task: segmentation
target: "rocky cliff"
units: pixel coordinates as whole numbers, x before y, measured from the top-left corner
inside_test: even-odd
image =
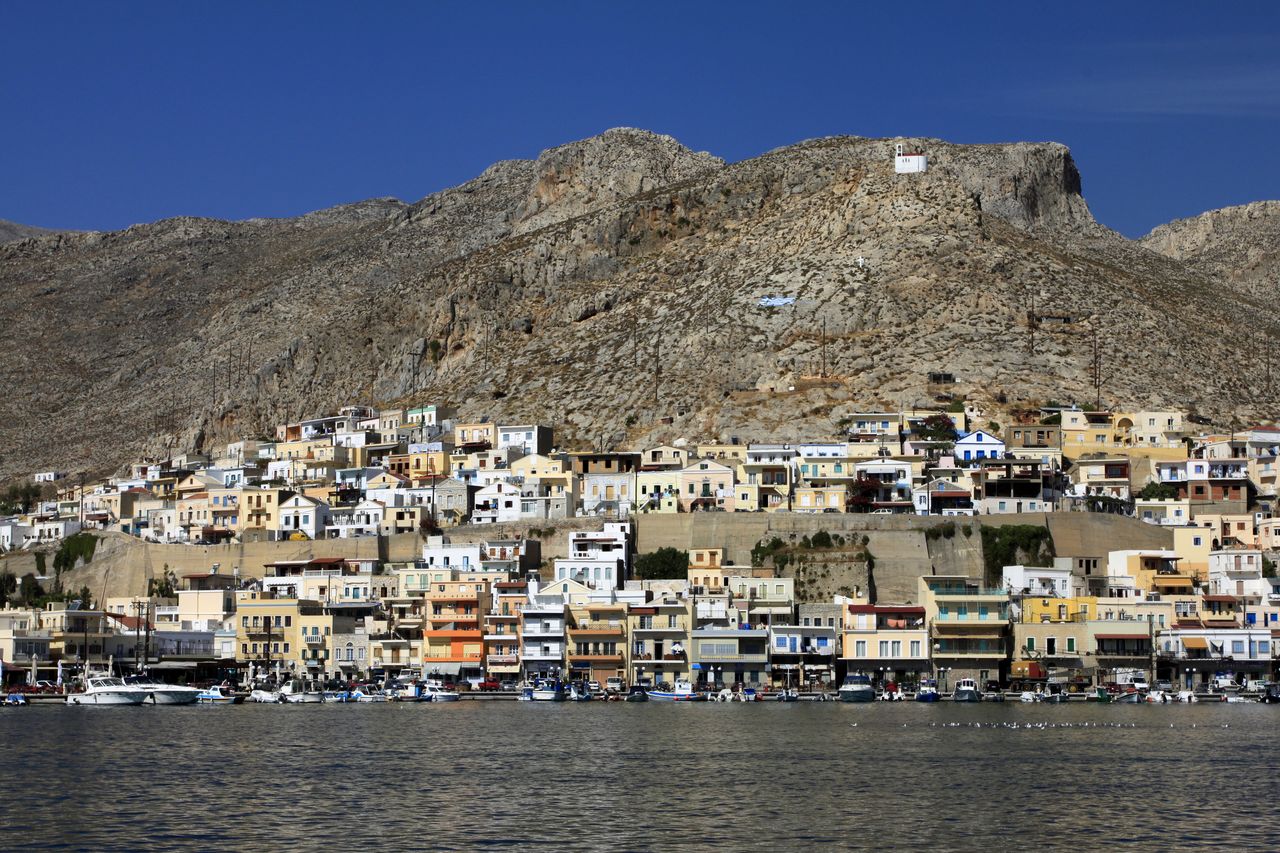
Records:
[[[1232,289],[1243,290],[1269,304],[1280,291],[1280,201],[1264,201],[1207,212],[1195,217],[1178,220],[1158,227],[1139,241],[1147,248],[1183,262]]]
[[[0,430],[0,477],[52,466],[102,470],[134,456],[266,432],[276,421],[319,413],[352,402],[452,402],[462,415],[551,421],[567,443],[594,444],[669,438],[787,439],[836,435],[841,416],[859,407],[925,403],[946,391],[997,404],[1094,398],[1091,341],[1100,341],[1104,404],[1189,407],[1223,421],[1268,412],[1276,404],[1251,347],[1270,321],[1251,289],[1190,259],[1121,238],[1092,220],[1068,149],[1056,144],[958,146],[936,140],[841,137],[808,141],[730,165],[664,137],[625,128],[550,150],[534,161],[502,161],[463,185],[410,204],[383,198],[286,220],[227,222],[180,218],[111,233],[53,234],[0,245],[0,322],[16,331],[0,341],[0,378],[8,399]],[[926,174],[895,175],[892,154],[897,141],[929,154]],[[932,370],[954,374],[952,388],[929,385]],[[782,308],[759,307],[766,295],[795,298]]]

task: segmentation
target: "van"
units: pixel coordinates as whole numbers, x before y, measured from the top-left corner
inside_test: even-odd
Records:
[[[616,677],[607,677],[605,685],[607,692],[616,693],[620,693],[625,691],[625,684],[622,678],[614,676]]]

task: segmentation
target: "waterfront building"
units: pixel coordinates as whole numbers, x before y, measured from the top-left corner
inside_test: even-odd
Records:
[[[654,595],[652,599],[631,607],[627,613],[627,632],[630,648],[630,669],[629,684],[673,684],[679,680],[690,680],[691,671],[688,649],[693,618],[693,604],[690,599],[671,593]]]
[[[921,576],[918,581],[919,598],[924,608],[935,673],[944,666],[949,680],[966,677],[975,679],[982,685],[989,681],[1001,679],[1006,672],[1008,657],[1007,645],[1010,595],[1004,590],[984,587],[980,582],[965,576],[951,575]]]

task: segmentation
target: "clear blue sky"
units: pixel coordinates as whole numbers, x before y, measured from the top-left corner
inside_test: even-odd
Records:
[[[1083,174],[1085,196],[1099,220],[1129,235],[1202,210],[1280,196],[1280,3],[935,4],[931,3],[646,3],[110,3],[10,2],[0,8],[0,218],[49,227],[110,229],[179,214],[235,218],[290,215],[367,197],[393,195],[410,201],[468,179],[498,159],[534,157],[542,149],[624,124],[671,134],[687,145],[734,161],[811,137],[836,134],[935,136],[958,142],[1053,140],[1070,145]]]

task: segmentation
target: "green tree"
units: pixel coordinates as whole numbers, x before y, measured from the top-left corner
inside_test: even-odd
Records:
[[[664,547],[650,553],[639,555],[635,560],[635,573],[638,578],[647,580],[662,579],[682,579],[687,577],[688,561],[688,553],[671,547]]]
[[[18,589],[20,603],[24,606],[29,607],[35,604],[42,594],[41,588],[34,574],[28,573],[21,578]]]
[[[7,569],[0,573],[0,604],[6,603],[16,590],[18,585],[17,578]]]
[[[1153,481],[1145,485],[1137,494],[1137,498],[1147,500],[1170,500],[1176,497],[1177,491],[1173,485],[1168,483],[1162,483]]]

